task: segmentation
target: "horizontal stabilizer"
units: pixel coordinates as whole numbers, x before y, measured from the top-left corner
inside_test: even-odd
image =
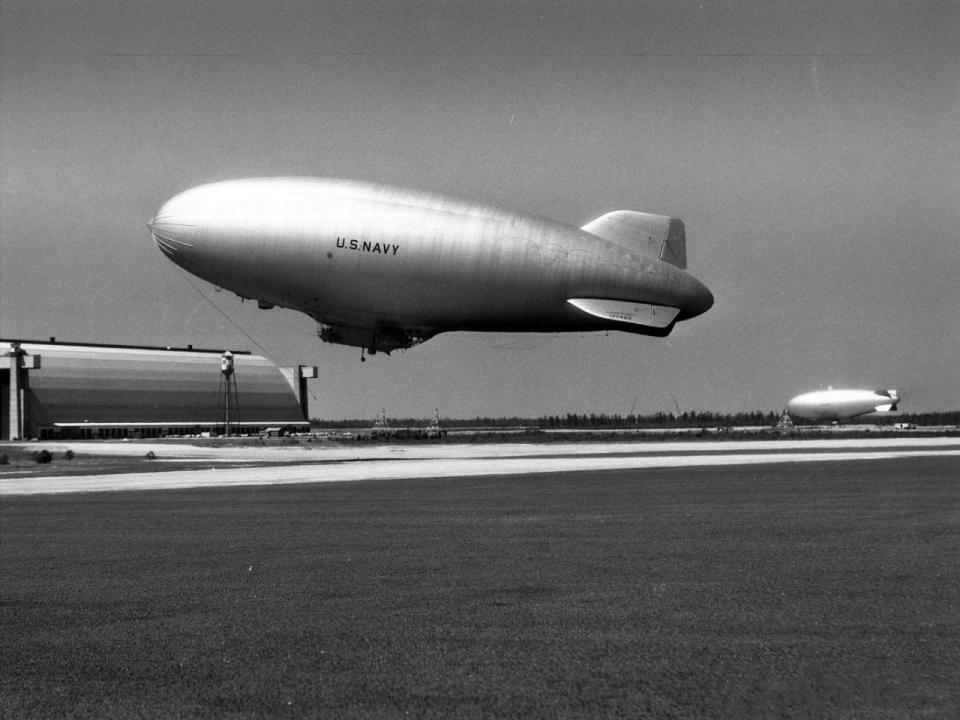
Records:
[[[665,328],[671,325],[680,312],[679,308],[628,301],[591,298],[573,298],[566,301],[571,305],[588,314],[602,319],[657,328]]]
[[[621,210],[608,213],[593,220],[585,225],[581,229],[631,251],[654,257],[682,269],[686,269],[685,229],[682,221],[672,217],[632,211]]]

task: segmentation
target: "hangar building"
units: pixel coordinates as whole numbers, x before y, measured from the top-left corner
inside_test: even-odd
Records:
[[[234,352],[232,384],[221,371],[222,351],[132,346],[118,346],[6,340],[0,339],[0,439],[51,438],[97,439],[161,437],[171,435],[223,434],[228,421],[233,433],[256,433],[270,429],[303,430],[309,429],[305,379],[316,376],[316,367],[280,368],[266,358],[244,352]]]

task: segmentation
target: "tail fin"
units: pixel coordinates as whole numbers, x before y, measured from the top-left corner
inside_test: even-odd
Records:
[[[897,411],[897,406],[900,399],[897,389],[889,389],[887,390],[878,390],[875,392],[879,395],[888,397],[892,401],[888,404],[883,404],[876,406],[875,411],[878,412],[884,412]]]
[[[897,406],[900,399],[897,389],[890,389],[886,391],[893,401],[891,409],[893,411],[897,411]]]
[[[634,211],[621,210],[605,214],[584,225],[581,229],[633,252],[638,251],[683,269],[687,268],[685,230],[683,222],[677,218]]]

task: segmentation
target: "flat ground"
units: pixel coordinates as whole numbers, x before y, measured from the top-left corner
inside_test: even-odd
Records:
[[[960,716],[960,488],[956,456],[723,467],[698,467],[253,487],[9,496],[0,498],[0,716],[5,718],[512,717],[613,717],[954,718]]]
[[[952,457],[960,464],[960,438],[941,436],[928,438],[898,437],[679,442],[616,442],[437,444],[432,443],[334,444],[310,442],[272,446],[223,444],[217,441],[188,444],[181,442],[80,442],[12,443],[1,447],[10,456],[7,465],[0,464],[0,495],[51,494],[120,490],[169,490],[189,488],[432,478],[470,477],[575,471],[590,474],[601,471],[703,466],[738,465],[847,460],[857,462],[886,458]],[[46,450],[49,463],[37,463],[31,456]]]

